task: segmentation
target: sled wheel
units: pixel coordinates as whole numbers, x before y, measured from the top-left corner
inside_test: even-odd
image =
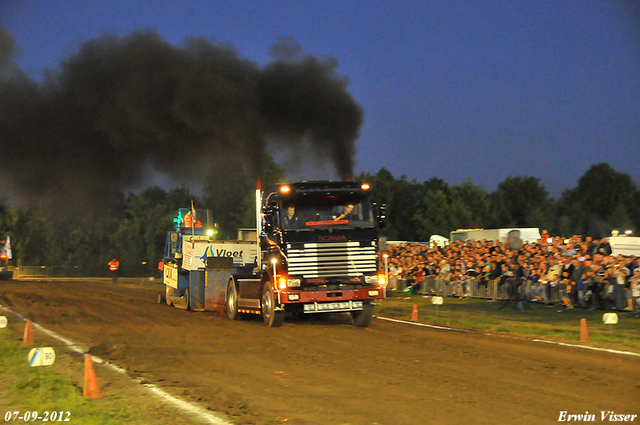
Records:
[[[170,286],[165,284],[165,300],[167,304],[167,305],[171,306],[173,304],[170,298],[174,291],[174,288],[170,287]]]

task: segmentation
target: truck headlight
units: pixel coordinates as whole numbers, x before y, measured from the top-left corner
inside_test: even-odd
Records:
[[[301,279],[296,278],[294,279],[288,279],[287,282],[287,287],[299,287],[301,283],[300,280]]]
[[[368,276],[365,276],[365,283],[368,284],[378,284],[379,280],[379,276],[377,275],[372,275]]]

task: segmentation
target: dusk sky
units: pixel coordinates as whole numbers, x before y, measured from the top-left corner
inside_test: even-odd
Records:
[[[155,29],[162,38],[176,45],[194,36],[232,45],[243,57],[262,66],[270,61],[269,50],[279,37],[292,36],[308,54],[333,57],[340,63],[336,71],[350,80],[348,90],[364,110],[364,122],[357,143],[355,170],[374,173],[384,166],[394,174],[422,181],[437,177],[456,185],[468,177],[491,193],[507,176],[537,176],[553,197],[574,186],[591,165],[606,161],[617,171],[629,174],[640,185],[640,2],[631,0],[521,1],[196,1],[140,0],[127,2],[48,0],[0,0],[0,22],[15,40],[18,65],[34,79],[41,80],[46,69],[57,70],[61,61],[74,55],[81,43],[105,33],[126,35],[138,29]],[[335,177],[303,174],[296,178]]]

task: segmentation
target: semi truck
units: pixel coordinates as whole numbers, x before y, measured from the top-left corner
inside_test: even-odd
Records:
[[[11,280],[13,277],[13,271],[9,269],[8,263],[12,256],[10,238],[8,235],[4,240],[0,240],[0,280]]]
[[[237,241],[217,241],[184,229],[177,229],[178,236],[168,237],[168,248],[165,255],[164,278],[167,302],[185,308],[208,310],[224,310],[230,319],[238,320],[248,316],[261,316],[267,326],[275,327],[283,325],[286,311],[302,316],[340,312],[348,312],[355,326],[366,327],[372,320],[375,302],[383,297],[386,280],[380,261],[378,231],[385,225],[385,207],[373,205],[369,185],[353,182],[318,181],[277,184],[256,192],[256,232],[244,229]],[[256,240],[247,240],[246,234],[253,234]],[[181,240],[182,248],[176,245]]]

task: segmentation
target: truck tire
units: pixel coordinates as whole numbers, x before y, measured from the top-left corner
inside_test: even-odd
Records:
[[[372,304],[368,303],[363,305],[363,310],[353,311],[351,313],[352,321],[354,326],[359,327],[368,327],[372,321],[374,308]]]
[[[265,323],[267,325],[270,327],[278,327],[282,325],[284,321],[284,311],[279,311],[275,310],[275,299],[273,290],[270,282],[266,282],[263,287],[261,303],[262,316]]]
[[[241,320],[241,315],[238,311],[237,304],[238,306],[238,297],[236,289],[234,279],[230,279],[227,285],[226,298],[226,308],[229,319],[234,320]]]

